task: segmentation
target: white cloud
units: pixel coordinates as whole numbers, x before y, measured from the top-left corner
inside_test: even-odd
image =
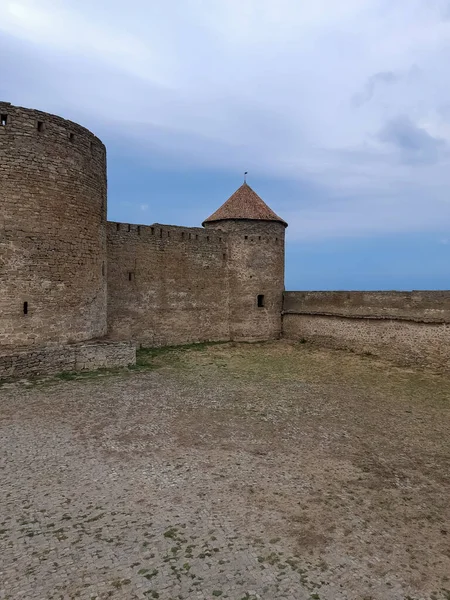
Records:
[[[0,84],[6,99],[75,117],[104,136],[128,137],[145,153],[151,148],[172,164],[243,170],[297,180],[322,190],[313,207],[307,198],[291,196],[280,203],[294,235],[328,236],[403,231],[440,231],[449,228],[450,155],[444,149],[450,142],[450,128],[447,116],[450,81],[450,13],[448,0],[315,0],[214,0],[167,0],[163,2],[103,0],[0,0],[1,11],[0,31],[32,57],[34,70],[45,63],[39,74],[40,86],[27,86],[9,69],[9,81]],[[439,146],[439,152],[414,151],[414,161],[407,165],[401,145],[407,130],[432,148]],[[396,123],[395,133],[385,134]]]

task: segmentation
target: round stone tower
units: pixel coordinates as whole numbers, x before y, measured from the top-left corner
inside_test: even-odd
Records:
[[[248,184],[244,183],[216,212],[203,222],[203,227],[224,231],[228,241],[228,254],[227,258],[230,338],[234,340],[262,340],[279,338],[281,331],[282,298],[284,290],[284,264],[285,230],[288,224],[275,214],[251,188]]]
[[[86,129],[74,123],[53,115],[0,102],[0,346],[14,347],[80,341],[104,335],[106,331],[106,152],[103,143]]]

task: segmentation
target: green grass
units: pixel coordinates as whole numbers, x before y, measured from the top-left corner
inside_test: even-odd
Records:
[[[143,347],[137,350],[137,365],[142,366],[148,366],[150,361],[159,357],[162,357],[171,353],[176,353],[180,351],[202,351],[209,347],[229,343],[226,341],[212,341],[210,342],[203,342],[179,345],[164,346],[160,347],[148,348]]]

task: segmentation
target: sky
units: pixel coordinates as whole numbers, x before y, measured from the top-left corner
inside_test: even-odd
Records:
[[[108,219],[141,224],[162,223],[197,227],[241,185],[246,170],[250,186],[289,224],[286,237],[286,290],[368,289],[450,289],[450,0],[189,0],[0,0],[0,100],[53,113],[83,124],[101,138],[108,150]]]

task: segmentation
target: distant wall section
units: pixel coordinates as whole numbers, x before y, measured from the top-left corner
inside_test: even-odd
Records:
[[[227,270],[227,244],[222,234],[200,228],[187,228],[155,224],[148,226],[109,222],[107,228],[108,268],[108,336],[113,339],[134,340],[143,345],[150,346],[172,345],[195,342],[229,340],[229,300]]]
[[[389,359],[404,365],[423,365],[450,371],[450,291],[414,291],[412,292],[285,292],[283,307],[283,338],[295,340],[306,340],[328,347],[350,350],[362,354],[367,353]]]

